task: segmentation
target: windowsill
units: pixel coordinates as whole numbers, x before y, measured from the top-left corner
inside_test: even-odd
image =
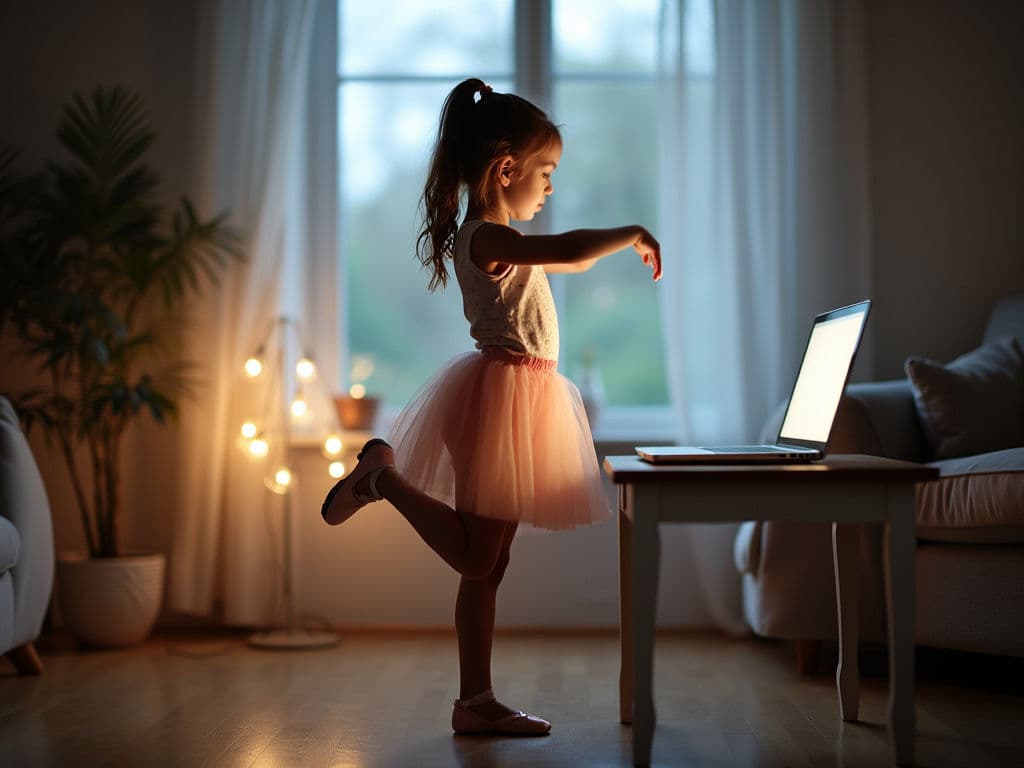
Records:
[[[592,433],[596,444],[617,443],[646,444],[671,443],[677,440],[675,428],[676,421],[670,406],[620,406],[606,408],[591,425]]]

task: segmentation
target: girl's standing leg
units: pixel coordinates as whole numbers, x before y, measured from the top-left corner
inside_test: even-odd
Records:
[[[483,578],[462,577],[456,602],[455,615],[460,667],[460,699],[468,699],[492,687],[491,674],[491,656],[495,619],[496,592],[509,562],[510,548],[517,529],[517,523],[507,523],[502,537],[500,549],[492,571]],[[494,700],[472,708],[482,717],[489,720],[497,720],[510,714],[511,710]],[[467,526],[472,527],[480,519],[467,515]]]
[[[427,544],[461,575],[455,610],[455,621],[458,640],[460,671],[460,699],[468,699],[491,688],[491,657],[495,618],[496,593],[509,562],[511,545],[518,527],[517,523],[491,519],[457,511],[408,484],[396,470],[388,469],[381,473],[376,482],[376,488],[413,526]],[[513,710],[493,700],[470,708],[484,720],[497,721],[512,714]]]
[[[495,619],[496,593],[509,562],[511,545],[519,524],[458,512],[406,483],[397,471],[387,470],[376,480],[376,487],[414,527],[426,543],[461,575],[455,610],[460,669],[460,699],[467,699],[491,688],[491,657]],[[514,711],[494,700],[471,707],[473,711],[485,720],[496,721],[509,715]]]

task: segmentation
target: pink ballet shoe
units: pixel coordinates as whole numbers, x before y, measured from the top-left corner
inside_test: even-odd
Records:
[[[383,498],[376,488],[376,478],[384,468],[394,467],[395,461],[392,447],[384,440],[377,438],[367,441],[357,457],[358,463],[348,476],[340,480],[328,493],[322,505],[321,513],[324,520],[331,525],[337,525],[345,521],[360,508],[366,504]],[[368,475],[370,476],[370,494],[361,494],[356,491],[357,484]]]
[[[496,700],[493,692],[489,689],[469,699],[455,701],[452,719],[452,729],[457,734],[491,734],[521,736],[545,736],[551,732],[551,723],[541,718],[519,711],[494,721],[485,719],[469,708]]]

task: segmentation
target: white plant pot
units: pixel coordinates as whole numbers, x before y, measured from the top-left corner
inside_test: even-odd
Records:
[[[165,554],[134,554],[113,558],[92,558],[84,553],[65,553],[57,557],[57,583],[62,615],[68,628],[81,643],[94,646],[121,646],[139,643],[148,636],[158,616],[162,603],[165,566]]]

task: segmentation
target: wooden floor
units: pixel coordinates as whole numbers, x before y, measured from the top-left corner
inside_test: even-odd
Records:
[[[495,645],[495,688],[505,702],[551,719],[553,735],[538,739],[455,737],[450,730],[451,705],[458,692],[454,638],[447,634],[350,634],[334,649],[302,652],[268,651],[248,647],[243,636],[159,636],[130,651],[78,651],[67,638],[43,638],[40,649],[46,669],[40,678],[18,678],[6,661],[0,669],[0,766],[28,766],[202,766],[466,767],[630,766],[630,729],[617,721],[618,642],[616,635],[499,635]],[[891,756],[884,726],[887,688],[884,676],[866,677],[862,686],[861,723],[841,724],[835,690],[825,657],[819,677],[800,677],[795,671],[791,647],[783,643],[726,639],[712,634],[660,635],[656,644],[655,692],[659,718],[653,748],[654,766],[884,766]],[[1021,661],[979,656],[920,653],[917,691],[917,765],[934,767],[1024,766],[1024,704]],[[872,659],[861,663],[872,673]]]

